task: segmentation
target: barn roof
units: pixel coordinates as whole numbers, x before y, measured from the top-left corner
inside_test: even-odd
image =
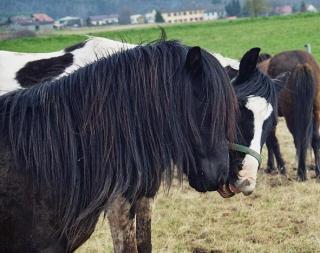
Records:
[[[53,23],[54,21],[54,19],[49,16],[45,13],[34,13],[32,16],[34,20],[40,23]]]
[[[31,17],[27,16],[14,16],[10,17],[10,22],[13,23],[23,26],[34,25],[35,23],[33,19]]]
[[[119,15],[113,14],[111,15],[100,15],[90,16],[89,19],[93,21],[107,20],[108,19],[119,18]]]

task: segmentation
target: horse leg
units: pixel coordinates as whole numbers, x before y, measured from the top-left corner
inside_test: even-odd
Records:
[[[320,135],[318,131],[317,127],[315,127],[316,124],[314,124],[313,136],[312,139],[312,147],[314,152],[315,162],[315,168],[316,178],[320,179]]]
[[[268,137],[267,138],[266,142],[268,150],[268,166],[267,171],[270,167],[272,169],[271,172],[274,171],[274,167],[273,154],[275,155],[276,160],[278,169],[281,174],[285,175],[286,173],[285,163],[282,157],[280,150],[280,146],[277,138],[275,132],[276,129],[274,128],[270,133]]]
[[[267,150],[268,154],[267,167],[265,171],[267,173],[268,173],[272,174],[275,170],[274,158],[274,154],[271,143],[270,142],[270,136],[268,136],[266,142]]]
[[[129,203],[124,197],[118,197],[112,204],[108,210],[107,217],[109,221],[112,238],[113,239],[114,253],[138,253],[136,239],[135,211],[135,204]]]
[[[305,181],[307,180],[306,163],[306,158],[307,148],[303,146],[302,146],[299,151],[298,154],[298,160],[299,158],[298,165],[298,171],[297,173],[298,177],[298,181]]]
[[[152,207],[151,205],[152,199],[148,198],[142,198],[139,202],[137,209],[136,220],[136,232],[137,244],[138,252],[141,253],[151,253],[152,251],[151,230],[151,223]]]
[[[282,157],[280,149],[280,144],[279,146],[278,140],[275,134],[274,135],[274,145],[273,149],[275,156],[277,164],[277,167],[279,171],[282,175],[286,175],[286,169],[284,159]]]

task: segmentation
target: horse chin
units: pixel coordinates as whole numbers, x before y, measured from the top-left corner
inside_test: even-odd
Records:
[[[197,180],[190,180],[189,178],[189,185],[194,189],[199,192],[203,193],[207,192],[207,190],[201,182]]]
[[[228,198],[232,197],[236,194],[240,192],[237,188],[230,184],[227,184],[220,186],[217,191],[223,198]]]

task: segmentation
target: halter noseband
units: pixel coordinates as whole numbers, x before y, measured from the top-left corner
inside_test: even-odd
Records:
[[[258,162],[259,166],[261,165],[262,159],[260,154],[252,149],[249,149],[251,148],[239,144],[231,143],[229,145],[229,149],[232,150],[237,151],[242,153],[247,154],[255,158]]]

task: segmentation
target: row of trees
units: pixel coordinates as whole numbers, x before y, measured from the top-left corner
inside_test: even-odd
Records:
[[[228,16],[255,16],[255,17],[266,13],[270,11],[270,8],[266,0],[247,0],[245,1],[243,6],[242,7],[239,0],[212,0],[213,5],[214,4],[225,4],[225,9],[227,13]],[[299,11],[302,12],[306,11],[306,4],[303,0],[303,2],[301,2],[300,8],[295,7],[293,11],[297,12]]]

